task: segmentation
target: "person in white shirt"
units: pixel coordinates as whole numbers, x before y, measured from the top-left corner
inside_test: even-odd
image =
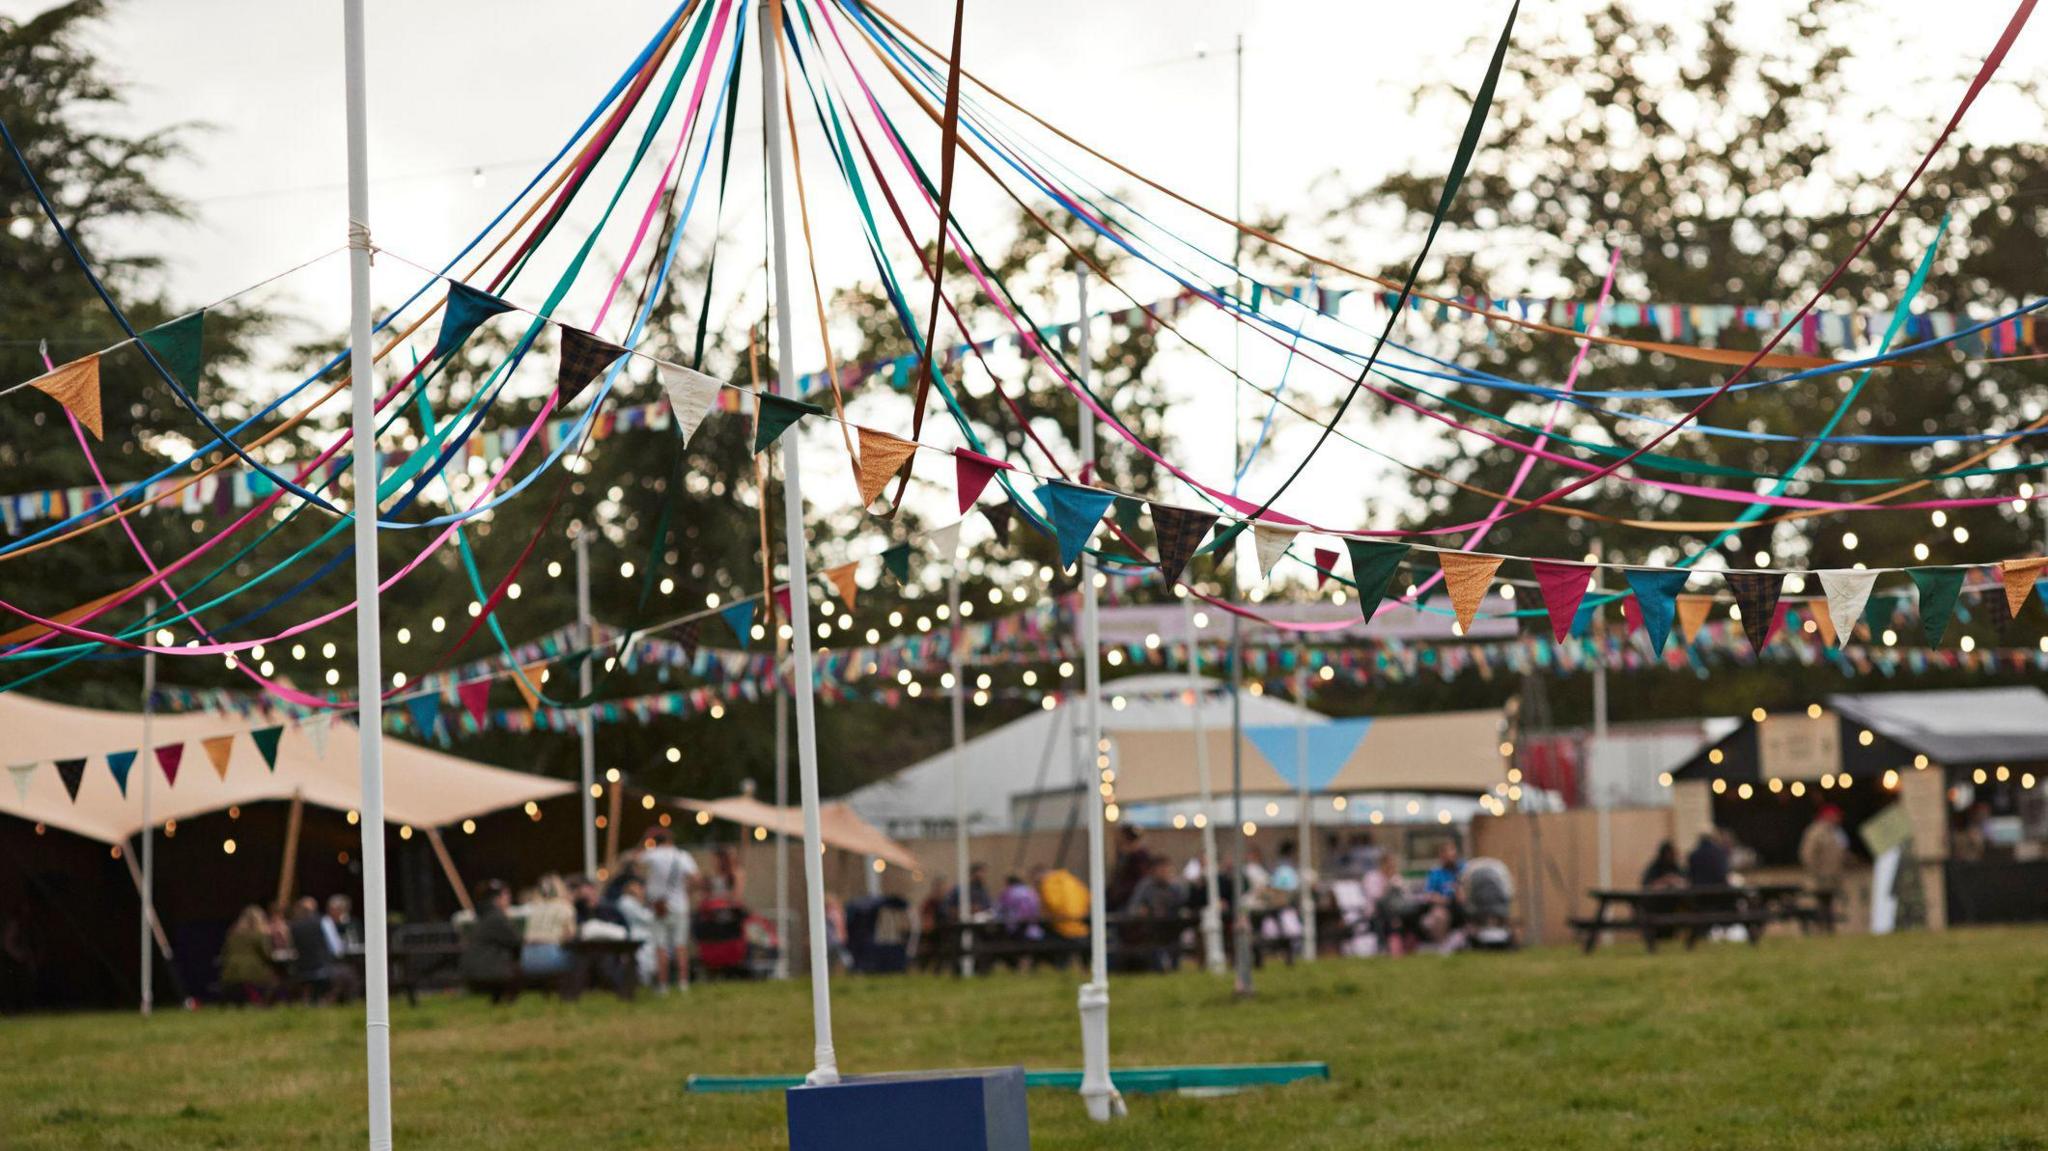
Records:
[[[648,832],[649,845],[640,853],[639,861],[652,921],[650,928],[655,954],[654,986],[658,994],[665,993],[673,971],[673,982],[679,988],[687,988],[689,973],[690,898],[699,881],[699,870],[691,854],[675,845],[669,828],[658,826]]]

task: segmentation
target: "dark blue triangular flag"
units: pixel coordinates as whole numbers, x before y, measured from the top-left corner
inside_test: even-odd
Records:
[[[1675,599],[1687,582],[1691,572],[1683,569],[1630,570],[1624,570],[1624,577],[1635,596],[1644,627],[1657,654],[1661,655],[1675,618]]]
[[[123,796],[127,795],[127,785],[131,769],[138,755],[135,750],[110,753],[106,756],[108,766]]]
[[[85,758],[54,761],[54,765],[72,802],[76,803],[87,762]]]
[[[1037,488],[1037,496],[1054,528],[1057,537],[1062,567],[1071,567],[1081,555],[1106,510],[1115,499],[1114,493],[1061,481],[1050,481]]]
[[[752,638],[751,634],[756,608],[755,602],[751,600],[743,600],[723,609],[719,613],[735,634],[743,650],[749,647]]]
[[[512,310],[512,305],[496,297],[457,281],[450,280],[445,304],[443,324],[433,352],[434,357],[446,356],[460,347],[479,325],[493,316]]]

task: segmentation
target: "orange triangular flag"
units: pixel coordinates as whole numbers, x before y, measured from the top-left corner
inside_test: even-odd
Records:
[[[100,388],[99,355],[95,353],[60,366],[30,383],[56,400],[98,440],[103,439]]]
[[[1439,561],[1458,622],[1461,630],[1469,629],[1504,557],[1447,551],[1439,556]]]
[[[859,453],[858,478],[863,508],[878,497],[888,481],[917,450],[916,442],[865,427],[859,427]]]
[[[514,677],[514,682],[530,712],[536,712],[540,701],[537,686],[542,683],[547,666],[545,662],[536,662],[520,668],[520,675]]]
[[[1829,648],[1837,646],[1838,637],[1825,597],[1807,601],[1814,622],[1825,645]]]
[[[856,575],[858,566],[857,562],[850,562],[827,569],[822,573],[824,577],[835,589],[850,611],[855,608],[858,590]]]
[[[1706,621],[1714,605],[1714,600],[1711,594],[1683,594],[1676,597],[1676,610],[1684,643],[1692,643],[1700,628]]]
[[[228,769],[234,737],[230,734],[202,739],[201,744],[217,775],[224,781]]]
[[[2003,561],[1997,565],[2005,590],[2010,615],[2016,617],[2024,606],[2045,566],[2048,566],[2048,558],[2037,557],[2025,559]]]

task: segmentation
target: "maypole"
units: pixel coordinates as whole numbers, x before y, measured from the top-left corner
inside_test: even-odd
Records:
[[[800,801],[802,805],[807,922],[814,1028],[814,1068],[806,1078],[811,1085],[829,1085],[840,1081],[832,1035],[829,987],[828,930],[826,922],[814,705],[814,675],[808,602],[809,584],[797,435],[781,437],[784,474],[784,510],[793,655],[793,682]],[[760,6],[763,110],[772,245],[776,332],[776,393],[799,399],[794,369],[796,361],[790,300],[784,203],[778,58],[781,30],[781,0],[770,0]]]
[[[583,874],[595,877],[598,871],[595,800],[595,746],[594,719],[590,707],[593,679],[592,663],[595,657],[595,635],[590,598],[589,537],[595,527],[586,524],[577,532],[574,541],[579,640],[584,652],[579,671],[580,692],[584,703],[579,715]]]
[[[1200,651],[1197,639],[1192,595],[1183,595],[1183,603],[1188,662],[1190,713],[1194,744],[1194,752],[1201,806],[1197,817],[1203,852],[1205,895],[1199,926],[1203,938],[1205,967],[1211,974],[1222,975],[1227,969],[1223,940],[1217,851],[1213,812],[1214,800],[1209,753],[1202,710],[1204,687],[1200,671]]]
[[[389,990],[382,764],[381,627],[378,593],[378,465],[374,413],[374,355],[371,345],[371,236],[368,223],[367,128],[363,0],[344,0],[351,329],[349,364],[352,406],[353,491],[351,503],[356,583],[358,740],[361,801],[369,1147],[374,1151],[392,1147]]]

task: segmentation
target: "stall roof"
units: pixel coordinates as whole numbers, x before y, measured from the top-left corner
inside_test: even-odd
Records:
[[[2031,685],[2012,687],[1830,695],[1828,704],[1847,719],[1946,765],[1973,765],[2005,762],[2048,761],[2048,694]]]
[[[23,768],[24,790],[18,790],[15,770],[0,785],[0,812],[109,843],[118,843],[141,830],[141,773],[160,771],[147,750],[135,759],[124,796],[107,765],[106,755],[142,749],[141,713],[88,709],[0,693],[0,761]],[[300,726],[286,726],[272,771],[245,734],[267,723],[221,712],[156,716],[150,738],[157,747],[186,744],[175,785],[167,785],[159,772],[152,782],[152,820],[184,819],[241,805],[302,795],[306,802],[334,810],[359,810],[358,731],[349,723],[329,721],[324,747]],[[386,822],[434,827],[575,791],[570,783],[482,765],[388,737],[384,741]],[[217,774],[199,745],[200,740],[227,735],[235,737],[225,774]],[[51,763],[80,758],[88,760],[75,802]]]

